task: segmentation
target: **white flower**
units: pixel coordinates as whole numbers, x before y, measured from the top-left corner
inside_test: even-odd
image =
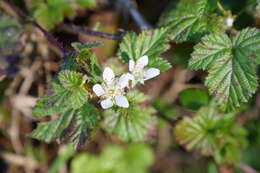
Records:
[[[226,23],[228,27],[232,27],[233,25],[234,19],[233,18],[229,16],[226,20]]]
[[[106,67],[103,72],[103,83],[101,84],[95,84],[92,89],[97,96],[102,98],[103,99],[101,102],[101,106],[103,109],[107,109],[111,107],[115,104],[120,107],[128,108],[129,107],[129,103],[126,97],[122,95],[125,95],[124,88],[128,86],[129,80],[129,76],[126,74],[122,75],[119,79],[114,77],[116,76],[115,75],[111,68]]]
[[[160,74],[160,70],[156,68],[146,68],[144,67],[148,65],[148,56],[141,56],[136,62],[132,60],[129,61],[129,71],[131,72],[132,78],[129,77],[130,80],[132,80],[132,86],[135,86],[139,81],[142,84],[144,84],[144,81],[148,80],[157,76]]]

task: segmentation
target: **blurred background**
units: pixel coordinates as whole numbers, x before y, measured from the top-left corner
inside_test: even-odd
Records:
[[[101,41],[103,45],[93,49],[101,64],[108,64],[115,67],[121,66],[119,62],[113,58],[118,47],[119,39],[126,31],[140,32],[142,26],[130,15],[125,0],[18,0],[8,1],[0,0],[0,173],[118,173],[218,173],[231,173],[236,172],[260,173],[260,119],[259,115],[260,103],[260,95],[259,91],[249,104],[245,105],[237,116],[237,122],[245,127],[246,133],[247,147],[242,150],[241,163],[234,167],[227,165],[217,166],[212,158],[203,156],[195,152],[188,152],[176,142],[173,132],[173,127],[163,119],[158,118],[147,137],[145,144],[127,144],[122,142],[115,137],[108,136],[103,130],[99,130],[87,143],[85,147],[78,151],[74,151],[70,145],[59,144],[59,140],[47,143],[32,139],[28,135],[36,126],[36,122],[45,121],[46,118],[36,118],[32,116],[32,110],[38,98],[44,96],[50,88],[50,82],[59,69],[59,64],[62,60],[63,55],[57,47],[48,41],[41,31],[31,23],[31,19],[37,21],[44,29],[48,31],[68,50],[72,50],[71,43],[77,41],[83,42],[92,41]],[[139,89],[152,98],[154,107],[162,112],[172,119],[177,119],[184,115],[190,115],[201,106],[209,103],[210,98],[203,83],[206,73],[199,71],[195,72],[187,69],[187,64],[194,43],[172,44],[170,49],[163,55],[172,63],[173,68],[163,73],[160,77],[150,81]],[[230,9],[233,15],[239,15],[233,26],[239,30],[248,26],[260,27],[260,2],[256,0],[222,0],[224,9]],[[155,27],[161,14],[173,0],[137,0],[132,2],[133,7],[142,15],[147,27]],[[103,38],[90,34],[79,32],[82,28],[105,33],[112,33],[113,39]],[[194,92],[199,92],[198,97],[194,96]]]

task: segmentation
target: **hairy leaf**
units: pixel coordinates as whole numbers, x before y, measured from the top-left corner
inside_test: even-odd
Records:
[[[255,63],[259,61],[260,43],[260,33],[258,29],[252,28],[246,28],[237,34],[232,40],[224,33],[219,32],[203,37],[201,42],[195,46],[195,50],[192,54],[192,58],[189,63],[189,67],[196,70],[199,69],[208,70],[209,72],[205,82],[206,86],[208,86],[211,94],[214,94],[215,98],[217,99],[223,110],[227,111],[231,111],[240,106],[242,102],[247,102],[250,98],[256,91],[258,85],[256,71]]]
[[[160,19],[159,26],[166,27],[169,31],[171,40],[178,42],[189,41],[197,41],[204,35],[213,31],[218,30],[220,25],[218,21],[219,16],[213,13],[214,9],[215,9],[217,4],[217,0],[181,0],[176,6],[176,2],[173,2],[170,4],[171,8],[162,15]]]
[[[234,157],[230,157],[229,153],[221,153],[221,151],[226,150],[226,147],[231,147],[235,149],[239,152],[241,148],[239,147],[245,147],[246,135],[245,130],[243,127],[235,123],[233,114],[226,114],[224,115],[218,112],[214,106],[210,106],[208,107],[203,107],[195,114],[193,118],[187,117],[183,120],[178,123],[174,132],[178,142],[182,145],[184,145],[187,150],[198,151],[204,155],[209,155],[214,156],[216,160],[220,163],[232,163],[240,160],[236,156],[240,155],[238,154],[232,156]]]
[[[140,34],[138,35],[132,32],[125,35],[121,43],[118,51],[117,54],[120,60],[127,62],[131,59],[136,60],[142,56],[147,55],[149,58],[149,66],[157,68],[163,71],[164,71],[170,68],[171,66],[167,61],[159,57],[161,53],[165,52],[168,48],[167,41],[168,31],[164,28],[160,28],[152,31],[144,31]]]
[[[73,110],[69,110],[58,118],[58,119],[48,122],[43,123],[39,123],[37,127],[30,135],[31,137],[48,142],[57,138],[60,137],[63,131],[70,123],[72,119],[74,112]]]
[[[73,143],[74,147],[74,149],[78,150],[79,149],[82,147],[87,139],[90,138],[91,134],[96,127],[99,114],[97,110],[94,106],[89,104],[85,104],[78,112],[74,117],[67,129],[66,128],[63,134],[62,141],[66,142],[70,142]]]

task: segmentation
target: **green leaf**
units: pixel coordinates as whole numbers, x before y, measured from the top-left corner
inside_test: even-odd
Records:
[[[54,92],[51,96],[47,96],[40,99],[39,100],[36,105],[32,113],[36,116],[45,116],[55,114],[63,113],[69,110],[70,109],[78,109],[86,103],[88,98],[87,92],[82,85],[84,83],[83,79],[83,75],[74,71],[64,70],[59,73],[58,77],[58,81],[55,81],[52,83]]]
[[[98,156],[86,153],[77,156],[73,159],[71,168],[72,168],[71,172],[74,173],[147,173],[149,166],[153,163],[154,157],[152,151],[147,145],[141,144],[134,144],[127,147],[123,147],[115,145],[110,145],[105,147],[102,153]]]
[[[70,6],[69,1],[67,0],[49,0],[46,2],[36,3],[35,8],[34,14],[33,15],[37,22],[46,29],[53,29],[55,25],[61,22],[62,22],[65,17],[73,15],[74,12]]]
[[[120,44],[117,54],[120,60],[124,61],[122,62],[127,62],[131,59],[135,61],[142,56],[147,55],[149,58],[149,64],[148,66],[157,68],[161,70],[161,71],[165,71],[171,67],[167,60],[163,60],[162,58],[158,57],[169,48],[167,41],[168,31],[164,28],[160,28],[152,31],[151,30],[147,31],[143,31],[142,33],[138,35],[132,32],[125,35],[121,43]]]
[[[189,109],[196,110],[200,108],[201,106],[206,105],[209,103],[209,99],[210,99],[208,94],[205,90],[197,88],[189,88],[184,90],[179,93],[179,100],[182,106],[183,106]]]
[[[100,81],[100,77],[102,73],[102,69],[95,54],[94,54],[87,48],[85,47],[91,47],[91,45],[86,45],[74,44],[75,49],[79,51],[79,55],[76,58],[77,63],[87,71],[92,77],[88,79],[92,82],[95,83],[96,83]],[[95,43],[92,43],[92,45],[93,47]]]
[[[81,148],[87,139],[91,137],[91,134],[97,126],[98,116],[99,118],[99,113],[98,111],[93,105],[89,104],[85,104],[78,112],[74,117],[67,129],[66,128],[63,134],[62,141],[66,142],[70,142],[73,143],[75,149],[77,150]]]
[[[72,119],[74,112],[73,110],[69,110],[58,118],[58,119],[48,122],[43,123],[39,123],[37,127],[30,135],[31,137],[48,142],[57,138],[60,137],[63,131],[70,123],[70,122]]]
[[[81,6],[87,8],[92,8],[97,6],[96,0],[76,0],[76,4],[77,3]]]
[[[235,123],[234,114],[223,114],[219,113],[215,107],[211,105],[212,106],[207,107],[203,107],[191,118],[186,116],[183,121],[178,122],[174,132],[178,142],[182,145],[188,150],[193,151],[199,151],[203,155],[209,155],[213,156],[218,163],[231,163],[238,162],[240,158],[236,156],[238,156],[242,148],[244,148],[246,143],[246,132],[244,128],[238,124]],[[227,147],[237,151],[238,153],[232,157],[229,153],[223,153],[224,150],[227,150]]]
[[[170,39],[177,42],[192,41],[198,41],[204,34],[210,33],[219,29],[220,25],[218,19],[220,17],[213,13],[217,6],[217,0],[181,0],[176,7],[176,2],[173,2],[170,4],[171,8],[163,14],[160,19],[159,26],[165,27],[169,30],[170,34]]]
[[[238,33],[235,37],[231,40],[226,34],[219,32],[203,37],[201,42],[195,46],[195,50],[192,54],[192,58],[189,63],[189,67],[196,70],[201,69],[210,71],[205,81],[205,85],[209,87],[210,93],[214,95],[222,109],[225,111],[231,111],[240,106],[242,102],[247,102],[256,91],[258,85],[255,64],[255,59],[260,59],[258,52],[260,52],[260,33],[258,29],[252,28],[246,28]]]

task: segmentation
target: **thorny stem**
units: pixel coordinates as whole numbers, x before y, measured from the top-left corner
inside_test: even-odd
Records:
[[[152,27],[144,18],[136,8],[134,7],[133,6],[132,2],[129,0],[118,0],[117,2],[119,3],[122,8],[122,10],[127,12],[132,18],[137,25],[139,26],[140,30],[145,30],[152,29]]]
[[[64,24],[60,26],[62,27],[61,28],[65,31],[73,33],[81,33],[94,36],[103,38],[117,40],[121,40],[123,36],[123,34],[121,33],[110,33],[95,31],[82,27],[73,25],[72,26]]]
[[[7,0],[4,0],[4,2],[5,2],[17,13],[20,18],[26,22],[30,23],[37,27],[44,35],[52,44],[56,45],[63,54],[64,57],[67,57],[69,54],[65,49],[61,43],[56,40],[58,39],[56,39],[47,31],[40,25],[35,21],[28,17],[26,13],[19,8],[17,7],[11,2]]]

